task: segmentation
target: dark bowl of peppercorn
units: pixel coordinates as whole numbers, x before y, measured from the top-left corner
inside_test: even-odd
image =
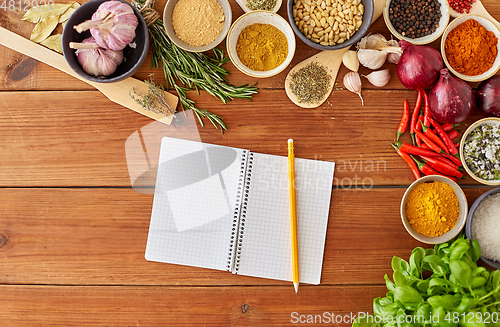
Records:
[[[417,0],[411,1],[403,0],[387,0],[384,9],[383,14],[386,25],[392,34],[398,39],[421,45],[430,43],[438,39],[444,31],[449,21],[449,7],[448,0]]]

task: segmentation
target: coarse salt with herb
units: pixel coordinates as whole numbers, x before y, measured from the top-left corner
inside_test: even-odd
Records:
[[[466,138],[464,146],[464,156],[466,164],[473,174],[484,180],[500,180],[500,125],[492,123],[485,123],[472,130]]]
[[[477,239],[480,244],[483,257],[491,260],[500,261],[500,239],[498,236],[500,232],[500,193],[495,193],[485,198],[479,205],[474,213],[471,228],[472,238]]]

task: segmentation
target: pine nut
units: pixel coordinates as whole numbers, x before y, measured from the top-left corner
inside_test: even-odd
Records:
[[[294,4],[292,11],[295,25],[297,25],[299,29],[306,37],[314,42],[325,45],[331,45],[343,43],[353,35],[362,24],[362,16],[364,11],[364,7],[360,0],[294,0]]]

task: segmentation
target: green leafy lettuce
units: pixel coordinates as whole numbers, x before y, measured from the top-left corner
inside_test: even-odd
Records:
[[[373,300],[373,315],[360,315],[352,325],[354,327],[409,327],[413,326],[450,327],[460,326],[473,327],[500,326],[500,270],[492,270],[476,264],[481,254],[480,246],[477,240],[471,241],[461,234],[452,241],[437,245],[432,249],[425,249],[418,247],[413,250],[408,261],[395,256],[392,261],[393,276],[391,280],[386,274],[384,277],[388,291],[385,298],[378,297]]]

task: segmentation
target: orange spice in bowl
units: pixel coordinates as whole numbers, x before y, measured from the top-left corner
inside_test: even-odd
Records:
[[[469,76],[475,76],[483,74],[492,68],[498,53],[497,47],[498,39],[493,32],[487,30],[476,20],[471,18],[453,28],[448,34],[445,41],[445,54],[449,64],[456,72]]]
[[[436,181],[429,183],[422,183],[414,188],[409,195],[406,206],[406,217],[414,229],[421,234],[428,236],[435,237],[442,235],[454,228],[460,211],[458,199],[453,188],[444,182]]]

